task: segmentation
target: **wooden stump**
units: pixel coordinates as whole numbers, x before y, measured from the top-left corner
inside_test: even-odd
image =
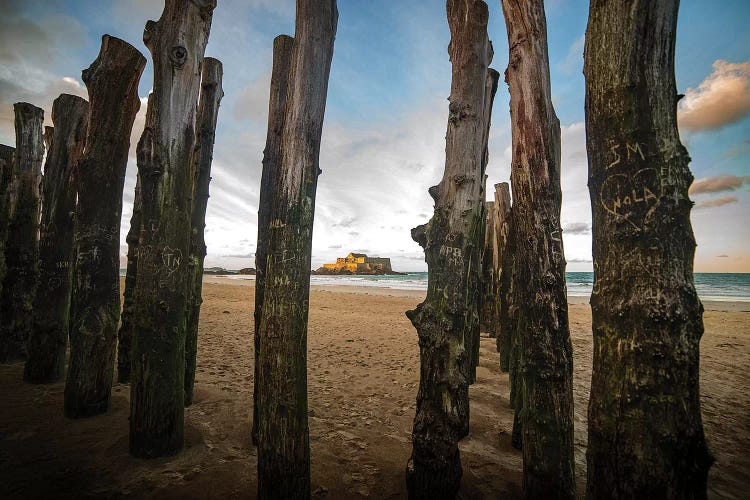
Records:
[[[43,110],[27,103],[16,103],[14,107],[15,117],[16,147],[13,168],[13,179],[14,187],[11,204],[11,214],[5,250],[5,258],[7,270],[0,299],[0,362],[25,360],[27,355],[27,343],[33,327],[32,311],[38,276],[38,233],[39,227],[41,170],[44,152],[42,128],[44,114]]]
[[[587,150],[589,161],[589,182],[593,219],[594,288],[591,298],[594,344],[592,380],[588,416],[588,498],[661,498],[665,499],[706,498],[707,476],[712,460],[704,438],[699,395],[699,343],[703,333],[702,308],[694,286],[693,269],[695,242],[690,220],[691,201],[687,191],[693,180],[688,153],[681,143],[676,122],[677,93],[674,68],[678,0],[656,2],[604,1],[591,1],[585,53]]]
[[[196,126],[196,141],[193,156],[193,167],[195,178],[193,189],[193,205],[191,219],[190,268],[188,299],[185,357],[185,406],[192,405],[197,357],[197,347],[200,310],[202,302],[202,283],[206,246],[204,237],[206,212],[209,196],[209,186],[211,178],[211,168],[220,101],[224,95],[222,87],[223,68],[221,62],[213,58],[204,58],[202,67],[201,90]]]
[[[297,0],[296,28],[290,68],[278,174],[274,180],[267,245],[267,261],[260,330],[259,369],[257,398],[258,412],[258,495],[259,499],[310,497],[310,458],[307,397],[307,332],[312,236],[321,137],[338,16],[336,0]]]
[[[560,218],[561,204],[560,169],[560,128],[551,99],[545,15],[543,0],[520,2],[502,0],[508,33],[509,59],[506,77],[510,89],[513,150],[513,161],[511,179],[513,190],[513,212],[515,231],[513,277],[513,301],[518,307],[515,319],[515,330],[520,348],[518,371],[521,381],[521,410],[520,417],[524,471],[523,489],[525,498],[575,498],[573,442],[572,347],[569,333],[564,254]]]
[[[144,131],[139,144],[138,159],[141,193],[141,223],[133,314],[130,434],[130,454],[143,458],[173,455],[183,448],[186,320],[193,185],[194,179],[192,160],[202,61],[210,30],[215,0],[167,0],[159,22],[149,21],[144,32],[144,41],[151,53],[154,65],[154,84]]]
[[[79,169],[75,240],[75,265],[71,309],[70,360],[65,389],[65,415],[70,418],[91,416],[106,412],[110,407],[117,333],[120,311],[120,230],[123,188],[132,128],[139,107],[138,84],[146,62],[142,54],[128,43],[104,34],[98,58],[83,73],[82,78],[88,89],[90,101],[86,147]]]
[[[2,297],[2,287],[7,271],[5,255],[6,240],[8,236],[8,230],[10,225],[11,207],[13,199],[14,182],[14,158],[15,148],[4,145],[0,145],[0,297]],[[0,321],[2,321],[2,311],[0,307]]]
[[[28,346],[28,357],[24,369],[24,381],[32,383],[52,383],[62,379],[64,374],[70,317],[74,225],[77,195],[76,177],[81,173],[76,171],[84,151],[88,122],[88,101],[76,96],[63,94],[53,102],[52,117],[54,125],[54,133],[48,150],[43,177],[39,253],[39,284],[34,302],[33,327]]]
[[[258,233],[255,258],[256,262],[254,328],[254,373],[253,396],[253,418],[252,439],[254,444],[258,444],[258,404],[259,356],[261,336],[260,327],[262,316],[267,260],[268,237],[271,209],[274,202],[274,190],[280,170],[282,136],[286,114],[287,95],[294,43],[294,38],[284,35],[280,35],[274,39],[273,52],[273,65],[270,86],[270,92],[267,137],[262,170],[258,216]]]
[[[471,373],[473,345],[479,326],[479,260],[483,235],[482,229],[485,144],[486,125],[485,121],[487,72],[492,53],[487,33],[488,7],[482,0],[448,0],[447,16],[451,34],[449,52],[453,69],[446,144],[446,161],[443,179],[429,191],[435,202],[435,213],[429,224],[412,229],[412,236],[424,249],[429,271],[427,299],[407,314],[419,334],[421,373],[413,435],[413,451],[407,467],[407,482],[410,498],[454,498],[459,488],[462,473],[458,441],[468,434],[469,413],[468,390]]]

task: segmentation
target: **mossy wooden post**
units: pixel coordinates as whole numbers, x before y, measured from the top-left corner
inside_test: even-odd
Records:
[[[140,176],[137,175],[130,225],[126,240],[128,247],[127,259],[120,327],[118,331],[117,358],[117,366],[118,374],[117,379],[119,383],[130,383],[131,359],[134,301],[135,285],[137,277],[138,253],[138,244],[141,228],[141,197]]]
[[[487,33],[488,7],[482,0],[447,0],[447,15],[451,36],[449,53],[453,68],[446,142],[446,160],[443,180],[428,190],[435,202],[435,213],[428,224],[412,229],[412,236],[424,249],[429,271],[427,299],[407,314],[419,336],[421,370],[413,432],[413,448],[406,472],[409,498],[454,498],[459,488],[462,474],[458,441],[468,434],[469,414],[468,388],[471,371],[472,342],[479,327],[479,262],[483,237],[483,206],[485,117],[487,74],[492,52]]]
[[[63,94],[53,102],[52,119],[54,125],[53,136],[48,149],[43,178],[39,251],[39,283],[34,303],[33,326],[28,346],[28,357],[24,370],[24,381],[32,383],[51,383],[63,379],[70,320],[71,280],[74,226],[77,195],[76,179],[78,163],[83,155],[88,124],[88,101],[76,96]]]
[[[254,314],[254,371],[252,440],[257,446],[258,438],[258,403],[257,405],[259,370],[260,332],[265,284],[267,250],[271,208],[274,201],[274,191],[280,167],[282,134],[284,126],[290,68],[291,67],[294,39],[286,35],[279,35],[274,39],[273,52],[273,64],[271,77],[267,135],[261,178],[256,253],[255,305]]]
[[[209,186],[211,178],[211,168],[218,115],[221,100],[224,95],[222,87],[223,68],[221,62],[217,59],[206,57],[203,61],[200,98],[196,124],[196,141],[193,156],[193,169],[195,177],[193,189],[193,205],[191,219],[190,265],[187,318],[185,357],[185,407],[192,404],[196,369],[198,332],[200,309],[202,302],[202,285],[204,262],[206,254],[205,233],[205,220],[209,196]]]
[[[591,297],[594,345],[591,393],[588,412],[588,499],[661,498],[668,499],[707,498],[707,474],[712,461],[704,436],[699,397],[699,343],[703,332],[702,307],[694,287],[693,266],[695,243],[690,218],[692,203],[687,193],[693,178],[689,168],[690,157],[680,140],[676,119],[677,94],[674,66],[678,0],[654,2],[617,0],[609,1],[591,1],[586,41],[584,69],[586,80],[586,124],[593,231],[594,289]]]
[[[575,482],[573,448],[572,346],[569,331],[564,256],[560,218],[561,205],[560,164],[560,126],[551,99],[546,23],[543,0],[514,1],[502,0],[510,50],[506,78],[510,90],[513,152],[511,180],[513,188],[513,214],[516,231],[513,300],[518,305],[516,325],[520,348],[521,408],[520,416],[524,470],[523,489],[525,498],[575,498]]]
[[[13,200],[14,178],[14,169],[13,165],[15,148],[5,145],[0,145],[0,297],[2,297],[2,286],[7,271],[5,257],[5,248],[8,231],[10,225],[11,209],[11,205]],[[0,309],[0,322],[2,322],[2,312]]]
[[[108,411],[110,406],[120,308],[120,229],[123,191],[132,127],[139,108],[138,84],[146,62],[144,56],[129,43],[104,34],[98,58],[83,73],[82,78],[87,87],[90,100],[86,146],[79,168],[74,250],[76,259],[73,276],[70,340],[70,359],[65,389],[65,415],[69,418],[93,416]]]
[[[321,139],[338,16],[336,0],[297,0],[296,27],[291,60],[278,170],[272,189],[267,240],[267,261],[260,333],[258,392],[258,495],[259,499],[288,498],[310,498],[310,457],[307,394],[307,332],[312,236]]]
[[[494,220],[495,214],[494,201],[490,201],[485,203],[485,222],[484,239],[481,260],[481,274],[482,300],[480,312],[480,330],[494,337],[495,329],[495,305],[493,299],[495,292],[494,288],[493,251],[493,241],[495,237],[495,227]]]
[[[14,107],[15,119],[16,146],[13,168],[13,173],[15,189],[12,196],[10,225],[6,242],[5,255],[7,269],[0,299],[0,362],[25,360],[27,355],[27,344],[33,325],[32,311],[38,276],[38,233],[39,227],[41,170],[44,153],[43,130],[44,110],[27,103],[16,103]]]
[[[171,455],[179,452],[184,446],[184,402],[186,313],[188,289],[192,201],[194,176],[192,160],[202,64],[216,0],[167,0],[160,21],[148,21],[144,33],[144,41],[151,53],[154,65],[154,84],[144,131],[138,147],[138,165],[140,181],[142,218],[133,311],[130,435],[130,454],[145,458]]]
[[[510,335],[504,331],[502,317],[504,295],[502,282],[505,274],[510,274],[509,269],[505,269],[508,236],[510,219],[511,205],[510,188],[507,182],[495,184],[494,201],[493,208],[495,213],[493,217],[492,266],[494,270],[493,276],[496,296],[495,312],[496,322],[494,326],[497,349],[500,355],[500,369],[504,372],[509,372],[509,345]]]

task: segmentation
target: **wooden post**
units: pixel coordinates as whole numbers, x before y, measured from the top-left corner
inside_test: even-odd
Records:
[[[44,153],[44,148],[42,128],[44,114],[43,110],[27,103],[16,103],[14,107],[15,117],[16,147],[13,172],[15,186],[11,210],[12,214],[6,242],[5,255],[7,270],[0,300],[0,362],[24,360],[27,355],[27,344],[33,324],[32,311],[38,276],[38,242],[41,170]]]
[[[508,237],[510,226],[511,200],[510,195],[510,188],[507,182],[495,184],[494,202],[493,206],[495,213],[493,217],[492,265],[494,272],[493,277],[496,296],[496,322],[494,326],[497,349],[500,355],[500,367],[503,372],[509,372],[509,332],[504,332],[502,318],[503,302],[508,295],[502,293],[502,284],[504,274],[510,275],[510,271],[505,265],[507,258],[506,254]]]
[[[185,354],[186,358],[184,387],[185,393],[185,406],[192,405],[197,357],[197,346],[200,309],[202,302],[202,285],[204,262],[206,247],[204,236],[206,211],[209,197],[209,186],[211,178],[211,168],[218,115],[221,100],[224,95],[222,87],[223,67],[219,60],[206,57],[203,61],[200,99],[196,124],[196,141],[193,156],[193,167],[195,178],[193,189],[193,204],[191,220],[191,232],[189,281]]]
[[[451,34],[449,52],[453,70],[446,142],[446,162],[443,180],[428,190],[435,202],[435,213],[429,223],[412,230],[412,236],[425,250],[426,261],[430,270],[426,300],[407,314],[419,336],[421,371],[416,413],[413,430],[413,451],[407,467],[407,482],[410,498],[454,498],[459,488],[462,473],[458,441],[468,433],[469,412],[468,391],[472,353],[472,342],[479,327],[478,306],[479,282],[478,264],[481,251],[482,231],[485,137],[486,81],[492,53],[487,33],[488,7],[482,0],[447,0],[447,16]]]
[[[594,288],[591,298],[594,344],[592,380],[588,416],[588,498],[707,498],[707,474],[713,460],[707,448],[702,424],[699,393],[699,343],[703,332],[702,307],[694,287],[693,266],[695,243],[690,218],[692,203],[687,192],[693,180],[688,153],[680,140],[676,120],[677,94],[674,65],[678,1],[642,2],[595,0],[591,2],[586,42],[584,72],[586,79],[586,123],[593,230]]]
[[[215,0],[166,0],[163,13],[158,22],[148,21],[143,39],[151,53],[154,64],[154,84],[145,126],[138,150],[138,167],[141,184],[142,218],[134,299],[132,352],[130,438],[130,454],[143,458],[173,455],[183,448],[186,320],[193,185],[194,179],[192,160],[202,61],[210,30]]]
[[[475,235],[476,240],[474,243],[479,250],[479,256],[476,262],[476,267],[478,276],[477,307],[478,322],[473,331],[473,337],[471,349],[472,357],[470,379],[470,385],[476,382],[476,370],[479,364],[479,359],[482,323],[487,308],[492,308],[495,301],[493,289],[488,289],[485,279],[485,271],[484,260],[486,252],[488,220],[490,204],[482,203],[481,228]],[[480,195],[481,200],[486,200],[486,170],[489,160],[489,137],[491,125],[491,119],[494,99],[498,86],[500,74],[492,68],[488,68],[485,83],[485,95],[482,119],[484,124],[483,139],[483,148],[481,168],[482,188]],[[489,47],[488,64],[495,55],[490,42]]]
[[[9,146],[4,145],[0,145],[0,298],[2,294],[3,283],[7,272],[5,257],[6,240],[8,236],[8,230],[10,225],[11,211],[11,207],[13,199],[14,182],[14,157],[15,149]],[[2,321],[2,311],[0,308],[0,324]]]
[[[146,62],[142,54],[127,42],[104,34],[99,55],[89,68],[83,71],[82,78],[87,87],[90,100],[86,147],[79,169],[75,240],[75,264],[71,310],[70,359],[65,389],[65,415],[69,418],[85,417],[107,412],[110,406],[117,332],[120,310],[120,228],[124,182],[133,124],[140,105],[138,84]]]
[[[485,222],[484,241],[481,260],[481,270],[482,300],[480,312],[480,330],[487,333],[494,338],[496,327],[495,325],[496,321],[495,286],[493,260],[493,242],[495,238],[495,224],[494,220],[496,213],[493,200],[485,203]]]
[[[260,197],[258,215],[258,232],[256,250],[255,306],[254,315],[254,361],[253,416],[252,439],[254,444],[258,444],[258,383],[259,377],[260,327],[262,316],[267,260],[268,235],[270,223],[271,208],[274,202],[274,190],[280,170],[282,133],[284,128],[288,87],[294,43],[294,39],[286,35],[280,35],[275,38],[273,48],[273,65],[270,86],[267,138],[264,154],[260,190]]]
[[[52,115],[54,129],[45,164],[42,192],[39,267],[39,284],[34,302],[33,327],[28,346],[28,357],[24,370],[24,381],[32,383],[51,383],[63,379],[70,320],[71,276],[73,252],[74,216],[76,208],[77,192],[76,180],[78,163],[83,155],[88,124],[88,101],[76,96],[63,94],[53,102]]]
[[[134,296],[138,265],[138,244],[141,228],[141,197],[140,176],[137,175],[130,226],[126,239],[128,247],[126,273],[124,285],[121,323],[118,332],[117,357],[117,364],[118,374],[117,379],[119,383],[129,383],[131,372],[131,357],[133,324]]]
[[[513,303],[518,304],[516,327],[520,348],[521,399],[523,403],[520,416],[524,467],[523,491],[526,498],[575,498],[573,443],[572,347],[569,333],[564,255],[560,219],[561,203],[560,168],[560,127],[551,98],[545,14],[543,0],[514,1],[502,0],[510,50],[506,79],[510,89],[513,150],[512,181],[514,198],[513,213],[516,232],[513,293]]]
[[[260,333],[259,370],[257,401],[258,407],[258,495],[260,499],[310,497],[310,458],[307,397],[307,329],[312,237],[316,187],[319,174],[319,156],[329,77],[338,19],[336,0],[297,0],[296,28],[290,68],[278,174],[274,180],[267,246],[267,261]]]

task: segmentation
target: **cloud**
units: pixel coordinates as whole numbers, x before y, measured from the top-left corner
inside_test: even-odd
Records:
[[[720,254],[722,255],[718,255],[717,258],[727,258],[730,256],[726,254]]]
[[[679,103],[678,112],[679,127],[683,130],[693,132],[704,130],[718,129],[741,120],[750,113],[750,61],[739,63],[732,63],[722,60],[716,60],[713,65],[713,72],[695,89],[690,87],[685,93],[685,98]]]
[[[562,73],[566,75],[571,75],[578,70],[582,72],[583,60],[583,54],[585,43],[585,34],[583,34],[573,42],[569,49],[567,56],[557,64],[557,69]]]
[[[693,195],[705,193],[713,193],[727,191],[733,191],[739,189],[745,184],[750,183],[750,176],[722,175],[713,177],[703,178],[695,180],[689,189],[689,193]]]
[[[737,203],[739,200],[735,197],[723,197],[704,201],[695,206],[696,210],[703,209],[719,207],[730,204]]]
[[[573,222],[575,223],[570,223],[563,226],[563,231],[570,235],[576,235],[591,234],[591,226],[589,223],[581,222]]]
[[[269,92],[271,73],[267,72],[258,77],[240,92],[232,111],[233,117],[239,120],[250,120],[265,123],[267,122],[269,101]]]
[[[726,158],[734,159],[739,158],[745,156],[750,156],[750,138],[746,138],[742,143],[735,144],[730,147],[723,153]]]

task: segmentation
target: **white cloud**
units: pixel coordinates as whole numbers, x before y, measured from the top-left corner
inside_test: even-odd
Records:
[[[679,103],[678,112],[679,125],[682,130],[693,132],[703,130],[717,129],[739,121],[750,113],[750,61],[739,63],[732,63],[718,59],[713,65],[713,72],[701,83],[697,89],[689,88],[685,93],[685,98]]]
[[[583,34],[572,43],[565,58],[557,64],[557,67],[560,72],[566,75],[571,75],[577,71],[582,71],[583,61],[583,54],[585,43],[585,34]]]

